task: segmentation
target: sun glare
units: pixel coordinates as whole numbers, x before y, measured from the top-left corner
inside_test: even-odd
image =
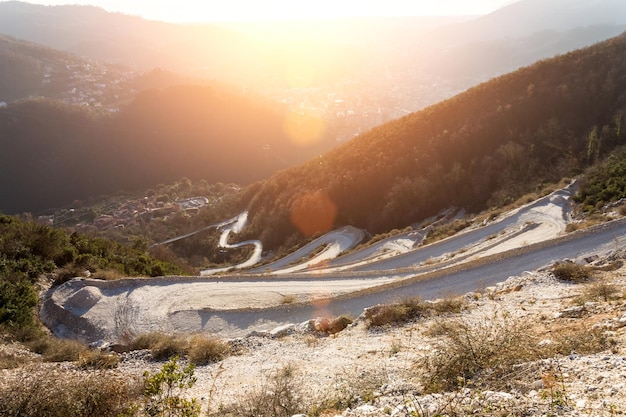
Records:
[[[439,0],[435,2],[428,0],[321,0],[314,1],[294,0],[240,0],[199,2],[195,0],[181,0],[174,2],[163,0],[41,0],[33,0],[29,2],[49,5],[72,4],[87,4],[101,7],[109,11],[141,16],[147,19],[174,22],[228,22],[312,19],[330,19],[348,17],[397,16],[473,15],[488,13],[502,6],[513,2],[513,0]]]

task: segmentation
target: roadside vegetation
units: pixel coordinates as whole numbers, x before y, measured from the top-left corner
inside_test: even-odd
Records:
[[[17,338],[35,343],[42,337],[35,310],[38,304],[38,293],[44,285],[58,285],[75,276],[91,276],[97,278],[108,278],[120,276],[142,276],[185,275],[191,272],[184,266],[154,258],[145,251],[120,244],[110,240],[73,233],[69,235],[61,230],[31,222],[19,220],[15,217],[0,214],[0,328]],[[46,351],[45,347],[40,346],[35,350]]]
[[[468,305],[462,297],[451,296],[434,301],[423,301],[418,297],[408,298],[399,302],[375,306],[367,309],[364,316],[367,321],[367,326],[370,328],[386,326],[395,326],[413,321],[422,318],[427,318],[435,316],[443,316],[451,314],[458,314]]]
[[[575,197],[575,201],[580,204],[580,210],[586,213],[591,214],[602,211],[603,208],[610,204],[626,198],[626,148],[620,147],[614,151],[604,160],[600,163],[590,168],[586,173],[582,182],[579,193]],[[621,204],[620,211],[626,211],[623,209]]]

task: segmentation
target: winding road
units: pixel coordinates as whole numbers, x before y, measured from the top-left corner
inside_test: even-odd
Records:
[[[209,332],[225,337],[241,337],[253,331],[270,330],[285,323],[298,323],[320,316],[334,316],[347,313],[358,317],[366,307],[413,296],[431,299],[444,295],[470,292],[543,267],[562,259],[580,259],[596,253],[604,253],[625,247],[626,219],[615,220],[583,231],[565,234],[565,226],[569,221],[571,188],[566,188],[513,211],[496,220],[430,245],[414,248],[423,240],[424,230],[397,236],[337,258],[337,254],[362,240],[362,231],[352,228],[339,229],[286,258],[258,268],[208,277],[168,277],[106,281],[75,279],[47,292],[41,312],[42,321],[57,335],[91,341],[100,339],[118,341],[125,337],[156,330],[170,332]],[[223,228],[221,243],[226,245],[230,233],[239,231],[244,226],[247,212],[218,225]],[[245,268],[257,263],[262,249],[259,241],[237,243],[256,245],[254,256],[244,263],[230,268]],[[302,259],[320,247],[325,248],[312,259]],[[317,256],[325,259],[325,265],[321,268]]]

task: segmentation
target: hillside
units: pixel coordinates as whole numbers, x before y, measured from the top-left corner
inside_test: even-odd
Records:
[[[316,234],[344,225],[352,225],[376,233],[406,226],[432,215],[452,205],[472,211],[503,204],[546,183],[581,173],[586,166],[601,158],[626,139],[622,126],[626,112],[626,35],[593,46],[541,62],[475,87],[453,98],[396,121],[385,124],[322,156],[251,186],[247,191],[251,225],[245,236],[259,238],[271,248],[307,238],[292,223],[291,219],[299,210],[315,224],[307,229]]]
[[[0,35],[0,94],[0,101],[8,102],[31,96],[49,95],[50,96],[57,95],[66,90],[70,73],[67,67],[81,63],[78,58],[68,53],[58,51],[5,36]]]
[[[33,212],[71,204],[74,200],[127,191],[145,190],[160,183],[170,183],[185,177],[195,180],[203,179],[210,183],[218,182],[248,184],[302,161],[319,152],[318,146],[327,146],[322,142],[299,146],[284,130],[284,113],[280,107],[250,95],[244,96],[220,87],[181,86],[155,90],[147,90],[117,113],[104,113],[42,99],[12,103],[0,110],[0,188],[3,197],[0,208],[4,213]]]

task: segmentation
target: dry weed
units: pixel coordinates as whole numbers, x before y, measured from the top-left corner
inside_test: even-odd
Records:
[[[30,368],[24,373],[5,378],[3,388],[0,392],[0,415],[10,417],[59,417],[74,416],[97,417],[115,417],[129,413],[135,400],[140,397],[142,388],[141,380],[126,377],[122,378],[106,372],[100,372],[88,375],[59,370],[49,371],[42,371],[35,368]]]
[[[222,360],[223,358],[227,356],[230,350],[229,344],[220,339],[213,337],[209,337],[201,335],[196,335],[191,337],[189,342],[188,355],[189,361],[195,365],[204,365]]]
[[[588,267],[571,262],[557,262],[552,266],[551,271],[555,278],[562,281],[574,283],[582,283],[590,280],[592,276],[591,269]]]
[[[491,389],[500,389],[510,381],[510,376],[515,373],[515,365],[537,358],[536,343],[528,333],[528,325],[512,320],[507,313],[497,313],[490,317],[484,317],[475,321],[470,321],[460,318],[440,322],[432,329],[441,339],[437,349],[418,364],[423,370],[422,383],[428,392],[452,391],[468,384],[487,387]]]

